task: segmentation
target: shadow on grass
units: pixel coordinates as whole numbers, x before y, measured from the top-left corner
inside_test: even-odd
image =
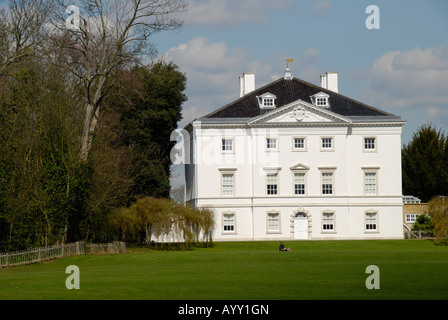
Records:
[[[431,243],[432,241],[434,245],[439,246],[448,246],[448,239],[446,238],[442,239],[430,239]]]
[[[143,243],[127,243],[127,248],[134,249],[145,249],[159,251],[192,251],[199,248],[213,248],[215,244],[208,242],[210,243],[202,243],[204,242],[196,243],[184,243],[180,242],[170,243],[160,243],[152,242],[147,244]]]

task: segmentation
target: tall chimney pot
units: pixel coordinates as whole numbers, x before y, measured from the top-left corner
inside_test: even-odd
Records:
[[[244,75],[239,77],[240,81],[240,97],[241,97],[255,90],[255,73],[244,73],[242,74]]]
[[[331,72],[327,72],[323,75],[321,75],[321,87],[335,92],[338,93],[338,72],[333,72],[335,71]]]

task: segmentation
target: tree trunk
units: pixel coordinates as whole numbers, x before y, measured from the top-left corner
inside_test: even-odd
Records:
[[[91,146],[92,142],[92,134],[95,130],[97,125],[100,108],[100,106],[95,106],[89,102],[86,106],[86,111],[83,129],[81,147],[81,159],[83,162],[87,161]]]

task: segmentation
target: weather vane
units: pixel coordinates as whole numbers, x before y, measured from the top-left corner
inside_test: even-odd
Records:
[[[289,63],[293,62],[293,59],[286,59],[287,67],[286,67],[284,79],[287,80],[291,80],[293,78],[290,71],[289,67]]]

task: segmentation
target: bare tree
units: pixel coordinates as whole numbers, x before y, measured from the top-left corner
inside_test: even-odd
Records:
[[[42,33],[43,27],[51,7],[51,1],[39,0],[9,0],[7,6],[0,11],[0,76],[4,75],[9,67],[13,64],[18,62],[22,59],[34,53],[36,49],[42,40]]]
[[[176,203],[180,204],[184,204],[185,202],[185,186],[183,185],[180,186],[175,188],[171,190],[170,195],[171,199]]]
[[[50,34],[46,48],[48,56],[57,64],[66,69],[74,76],[76,83],[80,85],[85,106],[84,124],[81,145],[81,160],[86,161],[90,151],[92,135],[96,128],[102,102],[112,86],[111,75],[119,68],[135,62],[140,57],[152,53],[153,49],[149,39],[152,34],[165,30],[176,30],[182,26],[182,22],[178,19],[177,14],[185,9],[186,5],[183,0],[77,0],[73,6],[73,0],[59,0],[51,21]]]

